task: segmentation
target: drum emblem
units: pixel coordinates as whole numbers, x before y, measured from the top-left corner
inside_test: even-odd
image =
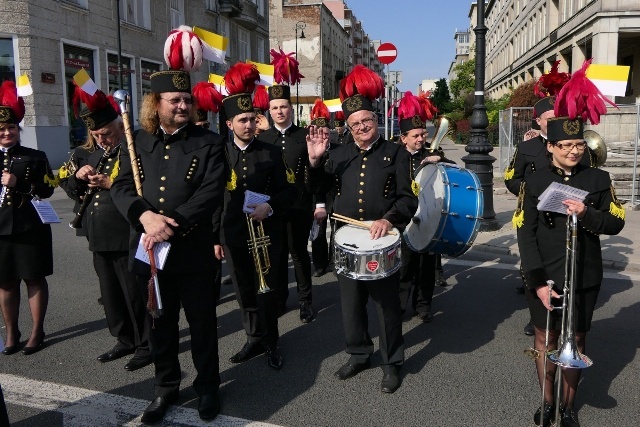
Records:
[[[366,265],[368,270],[373,273],[374,272],[378,269],[379,265],[380,264],[376,261],[368,261]]]

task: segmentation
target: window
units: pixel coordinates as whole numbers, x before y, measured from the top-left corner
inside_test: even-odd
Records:
[[[211,11],[216,12],[218,11],[218,4],[217,6],[218,1],[216,0],[206,0],[206,9]]]
[[[185,21],[184,16],[184,0],[170,0],[170,20],[172,29],[177,28],[181,25],[183,25]]]
[[[264,17],[265,15],[265,0],[253,0],[257,7],[257,11],[258,15]]]
[[[15,81],[15,59],[13,51],[13,40],[10,38],[0,38],[0,83],[6,80]]]
[[[67,3],[72,4],[79,7],[86,9],[88,9],[88,0],[62,0],[63,3]]]
[[[250,33],[244,29],[238,27],[238,60],[243,62],[246,60],[251,58],[250,37]]]
[[[110,93],[116,90],[123,89],[132,94],[131,83],[131,75],[132,71],[131,69],[130,58],[122,56],[121,58],[123,71],[122,74],[122,88],[119,81],[118,58],[117,54],[108,53],[107,58],[108,91]]]
[[[150,22],[150,0],[122,0],[120,11],[121,15],[120,18],[124,21],[130,24],[150,30],[151,29]]]
[[[265,39],[261,38],[262,37],[257,37],[257,62],[266,63],[270,61],[266,60],[265,53]]]
[[[94,51],[92,50],[64,44],[63,48],[64,56],[65,81],[67,90],[67,112],[68,122],[70,129],[70,147],[73,148],[84,143],[87,134],[86,127],[81,119],[76,118],[73,111],[72,101],[75,87],[73,80],[73,76],[83,67],[95,82]]]
[[[151,92],[151,85],[150,76],[154,73],[161,70],[161,64],[159,63],[142,60],[140,62],[141,92],[143,96]]]

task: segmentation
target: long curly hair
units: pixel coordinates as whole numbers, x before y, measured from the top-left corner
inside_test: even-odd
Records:
[[[140,110],[138,119],[143,129],[149,133],[154,134],[157,132],[160,127],[159,118],[157,111],[160,100],[160,93],[149,93],[143,96],[142,106]],[[192,108],[190,112],[190,122],[195,123],[198,121],[197,112],[195,108]]]

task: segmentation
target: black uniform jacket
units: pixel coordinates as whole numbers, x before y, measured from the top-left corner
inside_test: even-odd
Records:
[[[273,126],[269,129],[261,133],[258,137],[259,140],[275,145],[282,149],[287,167],[291,169],[295,175],[295,186],[298,193],[298,197],[292,204],[289,209],[291,214],[294,215],[296,210],[310,211],[313,207],[313,195],[309,186],[309,163],[306,140],[307,130],[292,124],[285,132],[284,137],[280,131]]]
[[[228,183],[224,199],[224,212],[222,220],[222,235],[220,240],[230,246],[245,246],[249,238],[246,214],[242,211],[245,197],[246,190],[271,196],[269,202],[274,214],[265,219],[263,223],[265,234],[275,238],[282,232],[281,225],[284,217],[292,203],[296,200],[297,195],[295,185],[287,181],[283,153],[280,148],[254,138],[245,150],[241,150],[231,140],[225,143],[226,170],[225,175]],[[214,229],[218,231],[221,215],[218,210],[214,219]],[[233,184],[231,169],[234,173],[235,181]]]
[[[409,154],[403,146],[391,143],[381,137],[367,150],[362,150],[353,142],[330,151],[323,167],[312,169],[312,182],[315,188],[317,182],[324,186],[325,192],[335,187],[337,193],[332,210],[336,213],[359,220],[371,220],[386,219],[402,231],[417,209],[418,202],[411,189],[411,175],[409,165]]]
[[[550,163],[548,156],[547,141],[544,137],[540,136],[521,142],[517,147],[513,157],[507,170],[514,170],[512,175],[508,180],[505,176],[505,184],[508,190],[514,195],[518,195],[521,182],[530,174],[539,170],[545,169]],[[581,164],[587,166],[592,166],[594,154],[589,148],[581,158]]]
[[[52,181],[53,175],[45,153],[41,151],[17,145],[5,152],[0,152],[0,171],[8,168],[11,163],[11,173],[16,176],[17,180],[15,187],[9,189],[0,209],[0,235],[9,235],[23,232],[43,224],[31,202],[35,194],[42,199],[50,197],[53,193],[55,186]]]
[[[444,151],[440,148],[438,148],[433,151],[426,147],[424,147],[419,150],[413,153],[409,153],[410,161],[410,165],[411,175],[414,179],[421,165],[423,160],[428,157],[436,155],[439,156],[438,162],[455,163],[445,157]]]
[[[599,234],[614,235],[619,233],[624,225],[624,220],[610,213],[611,204],[617,202],[611,188],[611,183],[608,172],[579,164],[574,170],[574,175],[566,176],[561,169],[549,165],[542,170],[528,176],[525,181],[524,198],[524,223],[517,231],[518,240],[525,283],[531,289],[545,285],[548,279],[553,280],[557,289],[562,289],[565,277],[567,215],[537,210],[538,197],[554,181],[590,192],[585,200],[587,211],[583,219],[578,221],[578,232],[576,289],[584,289],[601,285],[603,270]]]
[[[130,227],[127,220],[117,209],[112,199],[110,190],[100,188],[93,192],[83,216],[82,228],[76,229],[76,235],[87,236],[89,243],[89,250],[102,252],[121,251],[129,251],[129,243]],[[76,202],[73,211],[77,213],[88,189],[88,181],[80,180],[73,174],[60,180],[60,185],[71,199]],[[91,165],[96,169],[105,151],[101,148],[92,151],[79,147],[74,150],[71,159],[76,165],[78,170],[85,165]],[[111,176],[116,165],[118,165],[119,151],[128,149],[124,144],[111,151],[105,163],[101,173]]]
[[[222,140],[219,135],[190,123],[174,135],[152,134],[140,129],[135,136],[135,144],[142,183],[142,198],[136,192],[128,150],[122,149],[120,155],[120,172],[112,186],[112,196],[119,211],[126,216],[133,229],[130,244],[130,262],[135,273],[148,275],[149,269],[147,265],[133,259],[143,228],[138,218],[148,210],[173,218],[179,225],[169,241],[172,245],[163,271],[170,273],[210,271],[213,267],[214,252],[213,247],[212,217],[215,210],[222,202],[224,183],[224,154]]]

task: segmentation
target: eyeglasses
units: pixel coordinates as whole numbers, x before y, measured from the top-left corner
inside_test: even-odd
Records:
[[[360,130],[363,126],[371,127],[374,121],[374,117],[369,117],[371,118],[364,119],[360,122],[353,123],[353,124],[348,126],[351,130],[355,130],[356,131]]]
[[[160,97],[162,98],[161,99],[167,102],[173,106],[177,106],[183,103],[188,106],[193,104],[193,100],[191,97],[177,98],[173,98],[169,99]]]
[[[585,150],[587,145],[586,142],[580,142],[578,143],[556,143],[555,146],[559,148],[563,151],[566,152],[570,152],[575,148],[579,151],[583,151]]]

